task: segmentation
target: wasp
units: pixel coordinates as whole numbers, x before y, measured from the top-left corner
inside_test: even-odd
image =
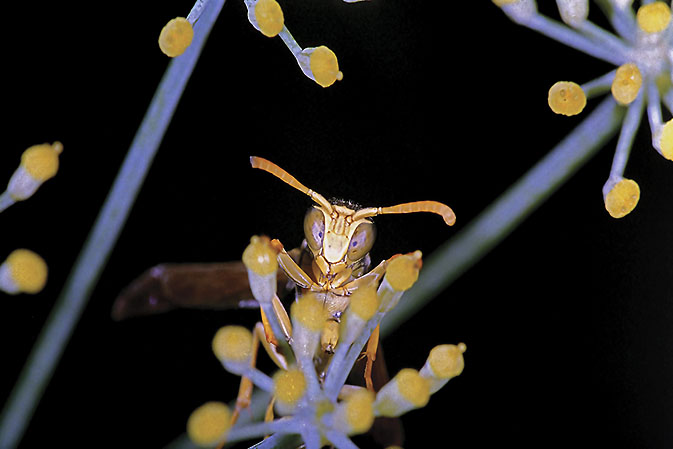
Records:
[[[339,325],[341,317],[349,305],[349,296],[361,286],[380,283],[385,273],[387,264],[395,255],[372,268],[370,252],[376,237],[376,228],[371,218],[379,215],[427,212],[440,215],[448,226],[455,224],[455,214],[448,205],[435,201],[418,201],[386,207],[358,207],[349,202],[335,200],[329,201],[321,194],[308,188],[286,171],[269,160],[253,156],[249,159],[252,167],[269,173],[309,197],[313,203],[306,213],[303,221],[304,239],[300,246],[287,252],[280,240],[272,240],[271,244],[277,252],[278,271],[277,276],[278,296],[282,297],[294,291],[297,296],[311,291],[321,299],[327,312],[321,339],[322,355],[315,360],[318,373],[323,373],[339,340]],[[120,294],[113,306],[113,318],[120,319],[132,316],[159,313],[178,307],[222,308],[253,307],[257,304],[248,285],[247,270],[241,261],[209,264],[162,264],[149,269]],[[382,370],[374,367],[378,351],[378,327],[373,333],[367,346],[364,378],[367,388],[373,389],[389,380],[383,364]],[[265,347],[277,364],[282,367],[279,354],[270,354],[269,345],[273,348],[277,343],[268,325],[268,321],[262,312]],[[289,318],[278,298],[277,317],[281,323],[289,323]],[[286,338],[291,341],[291,327],[282,325]]]

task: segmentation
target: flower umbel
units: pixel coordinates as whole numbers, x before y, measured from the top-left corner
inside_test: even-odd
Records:
[[[319,341],[327,315],[322,300],[310,292],[301,296],[291,306],[292,335],[288,335],[271,307],[272,302],[264,294],[257,298],[268,320],[275,339],[280,342],[287,341],[290,353],[286,365],[277,361],[278,353],[270,354],[281,369],[271,378],[254,367],[255,338],[266,338],[256,332],[263,326],[257,325],[255,335],[240,326],[226,326],[218,331],[213,341],[213,350],[228,371],[249,378],[258,388],[273,394],[275,410],[281,417],[275,419],[269,414],[264,422],[238,425],[228,421],[231,415],[224,404],[210,402],[195,410],[188,422],[188,432],[194,442],[205,446],[271,435],[275,439],[290,434],[299,434],[307,449],[316,449],[330,443],[338,448],[357,448],[349,436],[367,432],[378,416],[399,416],[411,410],[425,406],[432,395],[463,370],[465,345],[441,345],[434,348],[420,371],[408,368],[402,370],[376,393],[361,387],[346,384],[346,380],[369,338],[388,311],[393,309],[405,291],[416,281],[421,264],[421,253],[417,252],[390,258],[385,275],[377,289],[375,284],[361,287],[352,294],[352,306],[347,309],[340,324],[342,336],[327,364],[314,362],[327,357]],[[268,259],[264,256],[274,252],[268,239],[254,237],[244,255],[253,292],[268,292],[268,285],[275,285],[275,271],[271,274],[259,269],[259,262]],[[273,276],[273,283],[269,282],[268,276]],[[261,282],[262,288],[254,288]]]
[[[610,21],[615,33],[611,33],[588,20],[589,0],[557,0],[557,6],[564,25],[537,12],[536,0],[493,0],[512,20],[604,61],[615,65],[616,69],[582,85],[570,82],[558,82],[549,90],[549,106],[556,114],[575,115],[581,112],[588,99],[609,92],[618,104],[628,109],[623,122],[609,176],[603,188],[604,204],[611,217],[620,218],[626,216],[635,208],[640,196],[640,190],[636,181],[624,178],[624,172],[635,134],[638,128],[644,108],[646,109],[652,137],[653,147],[666,159],[673,160],[673,125],[670,118],[664,124],[661,104],[665,104],[669,117],[673,109],[673,30],[670,4],[662,1],[645,2],[634,12],[631,0],[609,0],[597,2]]]

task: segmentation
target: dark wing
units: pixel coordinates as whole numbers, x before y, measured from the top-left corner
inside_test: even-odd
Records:
[[[246,307],[257,307],[248,283],[247,271],[241,260],[235,262],[192,264],[163,264],[150,268],[123,290],[113,303],[112,318],[118,320],[139,316],[161,313],[177,308],[226,309]],[[278,269],[278,293],[280,297],[287,293],[289,280],[283,271]]]

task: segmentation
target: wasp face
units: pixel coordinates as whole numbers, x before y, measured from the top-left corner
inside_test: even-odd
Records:
[[[332,211],[326,211],[322,207],[314,206],[307,213],[304,220],[304,230],[307,243],[321,272],[327,277],[338,273],[364,258],[368,253],[373,245],[375,238],[375,225],[367,218],[354,219],[355,211],[345,206],[332,205]]]

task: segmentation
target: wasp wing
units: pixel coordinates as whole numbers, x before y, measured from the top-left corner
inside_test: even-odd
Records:
[[[247,269],[241,261],[218,263],[161,264],[147,270],[120,293],[114,302],[112,312],[112,319],[119,320],[134,317],[161,313],[178,308],[226,309],[252,307],[258,307],[249,287]],[[289,280],[282,270],[278,270],[277,282],[279,295],[285,295],[290,289]]]

